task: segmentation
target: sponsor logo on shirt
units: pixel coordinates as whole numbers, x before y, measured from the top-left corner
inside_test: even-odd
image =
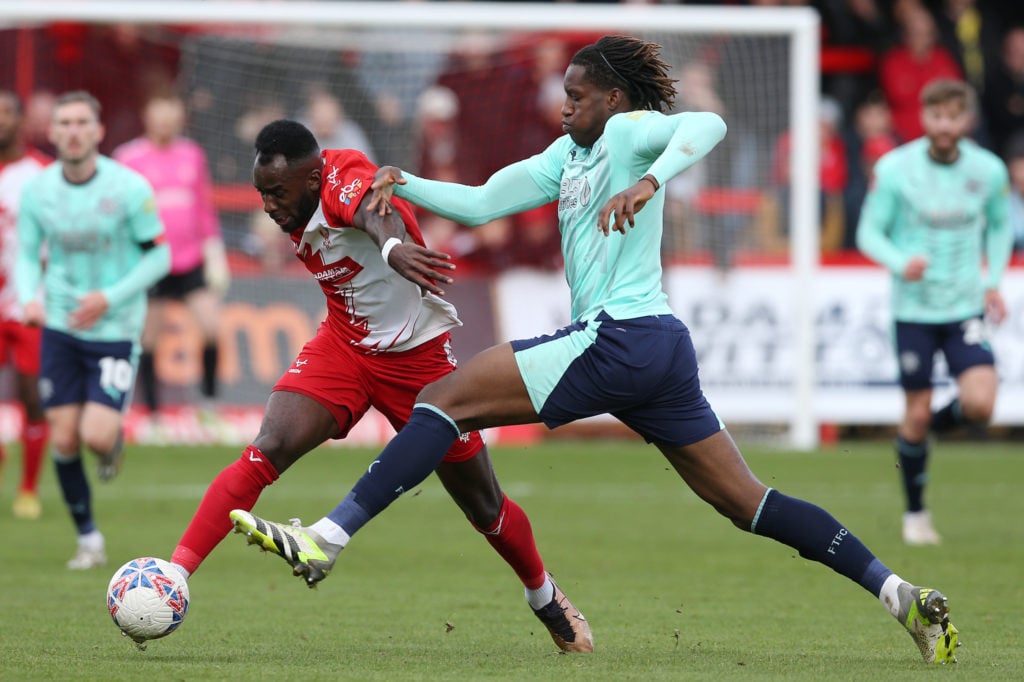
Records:
[[[563,178],[561,182],[559,195],[558,210],[559,213],[575,209],[579,207],[585,207],[589,204],[591,197],[591,188],[586,176],[578,178]]]
[[[358,270],[347,265],[340,265],[319,272],[313,273],[314,278],[319,282],[333,282],[347,280],[357,274]]]
[[[362,180],[357,178],[350,183],[342,187],[339,192],[339,198],[345,205],[349,205],[355,197],[357,197],[361,192],[362,184]]]
[[[327,180],[330,185],[332,192],[337,190],[339,199],[343,204],[347,205],[351,204],[352,200],[360,194],[363,183],[361,179],[357,178],[346,184],[338,190],[343,181],[339,176],[340,172],[338,168],[332,165],[330,171],[327,176]]]

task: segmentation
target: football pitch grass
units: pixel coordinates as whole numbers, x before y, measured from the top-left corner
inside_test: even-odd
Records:
[[[752,467],[763,482],[827,507],[902,577],[946,592],[962,639],[958,665],[940,669],[923,664],[907,633],[859,586],[771,541],[738,531],[692,494],[654,449],[634,441],[566,442],[493,450],[495,464],[506,491],[529,512],[546,565],[593,626],[594,655],[561,655],[526,605],[517,578],[464,519],[433,476],[358,534],[319,590],[306,589],[281,559],[247,546],[241,535],[230,534],[192,578],[190,611],[180,630],[140,651],[120,635],[105,610],[104,593],[114,569],[131,558],[150,555],[168,558],[210,479],[239,454],[236,448],[132,447],[120,478],[94,487],[96,515],[108,542],[109,565],[96,571],[70,572],[63,566],[74,550],[73,532],[48,464],[42,482],[44,517],[36,522],[15,521],[9,511],[18,458],[10,452],[0,511],[0,680],[668,680],[693,679],[880,680],[951,676],[966,680],[1024,680],[1024,445],[939,443],[934,451],[930,497],[942,548],[907,548],[899,542],[900,495],[889,443],[843,443],[822,452],[800,453],[744,448]],[[326,448],[307,456],[264,493],[254,511],[278,522],[298,515],[310,523],[335,505],[373,454],[366,449]]]

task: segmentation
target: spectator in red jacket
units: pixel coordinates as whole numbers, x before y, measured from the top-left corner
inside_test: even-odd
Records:
[[[920,121],[920,108],[919,95],[924,86],[934,79],[941,78],[963,79],[963,74],[954,56],[944,47],[939,44],[935,20],[929,12],[919,7],[904,12],[902,24],[902,42],[889,50],[882,56],[879,72],[880,84],[892,110],[894,128],[901,141],[905,142],[921,136],[923,131]]]

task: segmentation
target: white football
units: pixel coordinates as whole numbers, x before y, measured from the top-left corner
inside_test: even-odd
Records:
[[[116,571],[110,581],[107,592],[107,604],[110,615],[124,636],[130,637],[143,650],[147,641],[167,636],[179,627],[187,614],[189,602],[189,592],[187,583],[180,571],[162,558],[142,557],[127,562]]]

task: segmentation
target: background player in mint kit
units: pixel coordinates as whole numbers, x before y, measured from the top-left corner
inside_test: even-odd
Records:
[[[726,134],[725,124],[715,113],[689,112],[665,116],[676,94],[658,45],[626,36],[607,36],[575,53],[564,76],[563,135],[540,154],[501,169],[479,188],[427,180],[384,166],[374,181],[378,210],[387,211],[391,193],[460,223],[474,225],[557,200],[566,277],[570,286],[572,324],[547,336],[504,343],[479,353],[458,370],[421,390],[410,419],[335,510],[308,528],[297,529],[232,512],[237,527],[257,535],[286,534],[299,551],[282,554],[308,582],[321,581],[353,534],[435,468],[452,442],[464,431],[509,424],[542,422],[551,427],[601,413],[611,413],[656,446],[693,491],[741,529],[780,541],[854,581],[878,598],[911,634],[926,662],[953,662],[957,639],[944,596],[932,589],[912,586],[888,569],[849,530],[821,508],[767,487],[752,474],[733,441],[701,393],[694,349],[686,326],[673,315],[661,286],[661,245],[664,198],[661,186],[708,154]]]
[[[426,248],[411,205],[396,201],[394,212],[384,216],[368,209],[373,176],[377,168],[362,152],[349,149],[320,150],[312,132],[297,121],[279,120],[266,125],[256,137],[253,182],[267,214],[277,224],[326,298],[328,316],[273,388],[258,435],[237,460],[215,477],[171,557],[186,576],[192,574],[232,528],[229,513],[248,515],[263,490],[302,457],[329,439],[343,439],[373,406],[398,430],[405,424],[422,387],[456,370],[448,331],[462,324],[453,305],[441,298],[451,265],[446,255]],[[562,651],[590,652],[593,648],[589,625],[547,574],[526,513],[501,490],[481,434],[472,432],[448,444],[437,468],[438,478],[470,522],[522,580],[527,601]],[[266,550],[290,552],[283,536],[259,538]]]
[[[146,290],[169,271],[170,259],[152,189],[141,175],[97,152],[104,133],[98,101],[86,91],[72,91],[56,99],[49,135],[59,158],[25,187],[18,224],[19,251],[16,266],[16,288],[27,324],[43,326],[40,392],[51,435],[51,451],[62,493],[78,533],[78,549],[67,568],[88,569],[106,564],[105,542],[93,519],[90,487],[81,458],[83,446],[99,457],[98,477],[106,481],[116,476],[123,454],[122,419],[134,384],[140,335],[146,311]]]
[[[900,380],[905,396],[905,410],[895,443],[906,501],[902,530],[903,541],[912,545],[937,544],[941,541],[923,501],[929,453],[928,432],[942,433],[966,424],[988,424],[993,414],[998,383],[986,322],[1001,323],[1007,309],[998,287],[1011,255],[1013,237],[1009,217],[1009,173],[1000,158],[965,138],[974,122],[976,96],[968,84],[951,80],[935,80],[921,92],[921,121],[926,135],[890,151],[878,161],[857,230],[858,248],[892,273],[892,310]],[[950,403],[932,414],[932,372],[936,352],[942,351],[951,375],[957,379],[958,394]]]

